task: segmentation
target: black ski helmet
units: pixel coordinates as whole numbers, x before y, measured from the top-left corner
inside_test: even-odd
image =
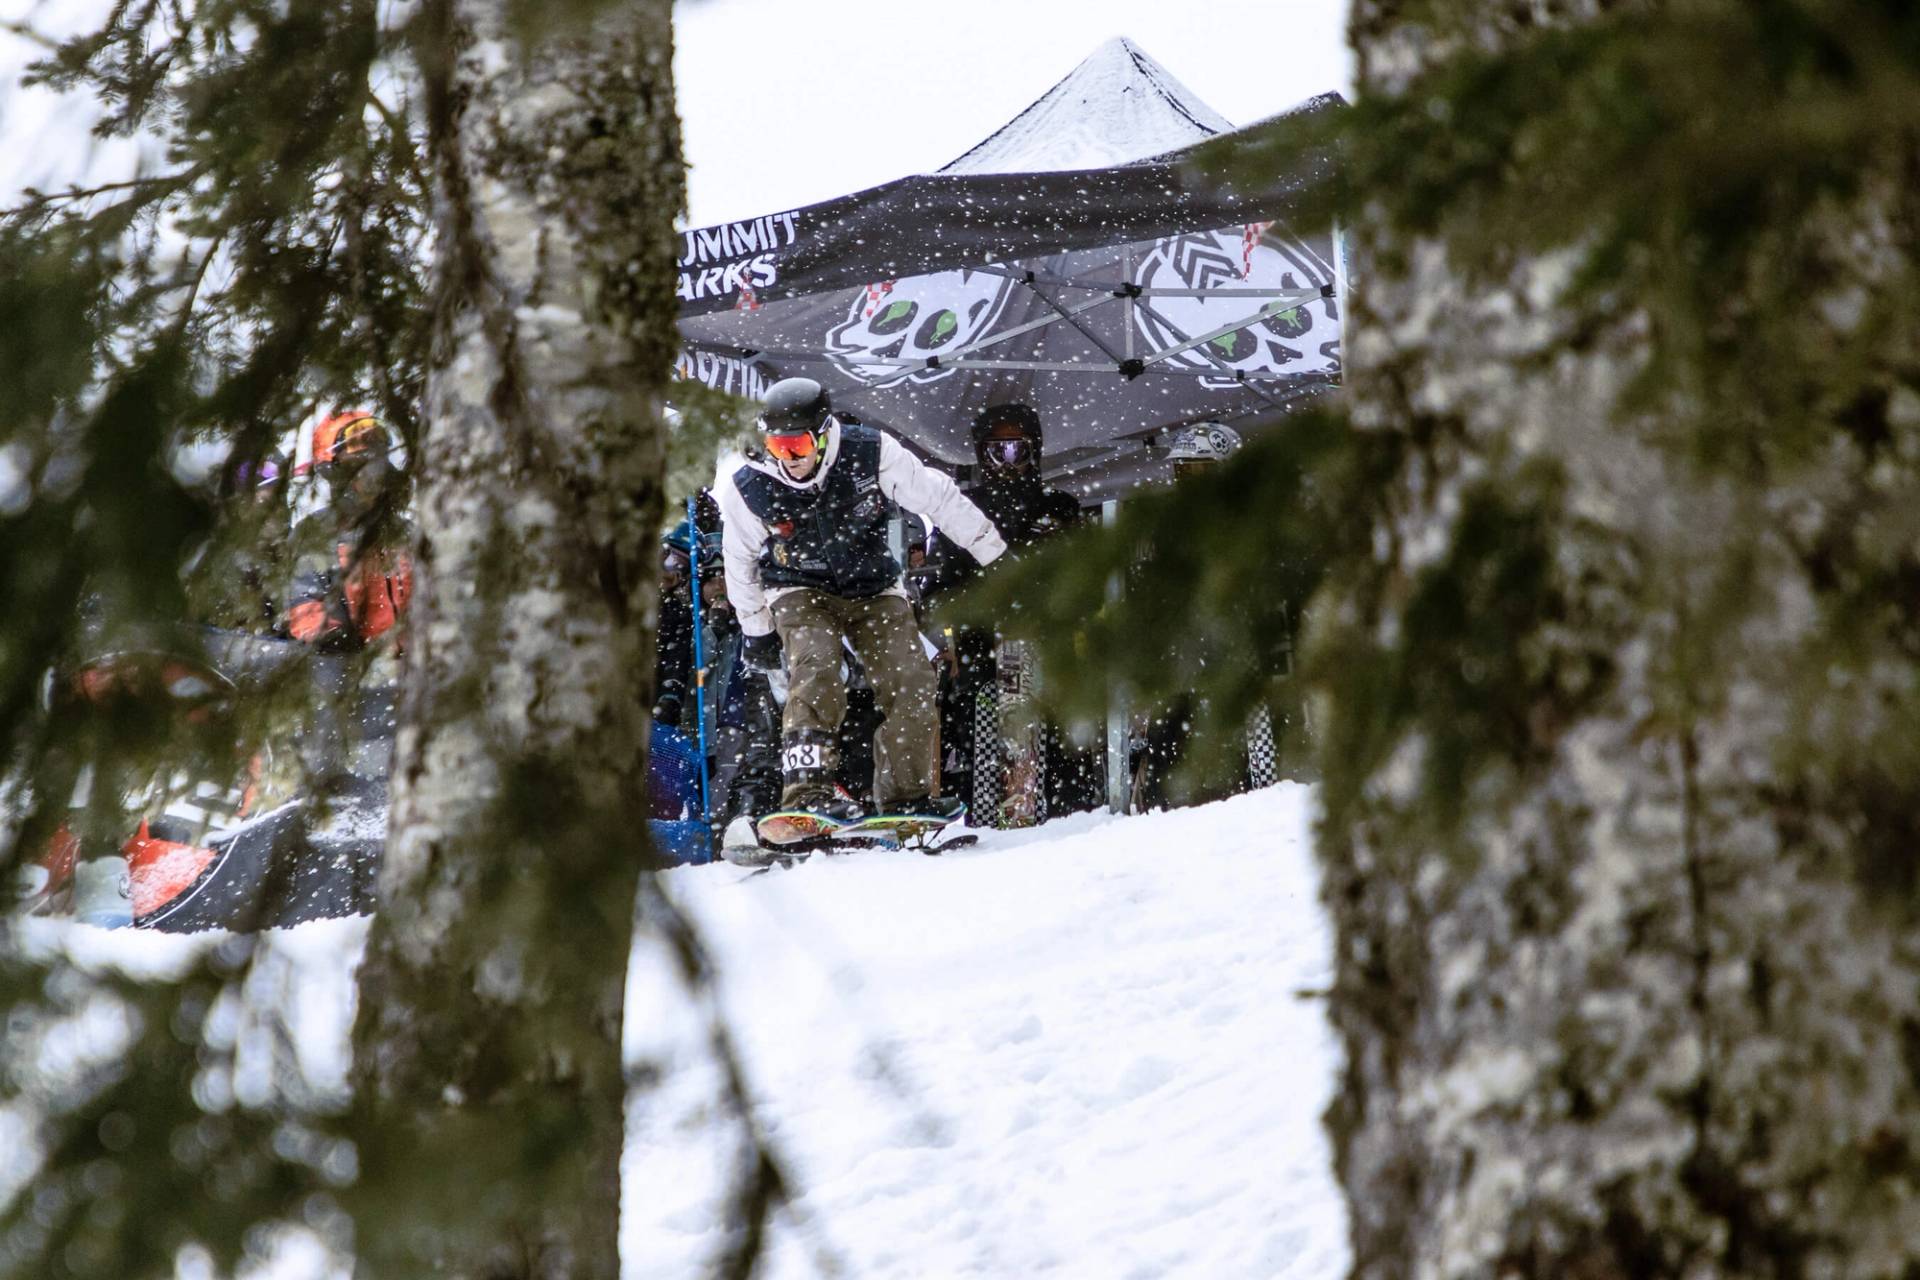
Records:
[[[804,377],[789,377],[776,382],[768,391],[759,421],[760,432],[770,435],[808,433],[818,435],[823,431],[831,408],[830,398],[825,388],[815,380]]]
[[[1156,442],[1165,452],[1168,459],[1176,463],[1212,463],[1224,461],[1243,445],[1239,433],[1219,422],[1202,421],[1178,426],[1162,434]]]

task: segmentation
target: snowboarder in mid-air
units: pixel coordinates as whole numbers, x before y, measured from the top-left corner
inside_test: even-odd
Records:
[[[923,465],[893,438],[835,416],[826,389],[810,378],[787,378],[770,388],[759,424],[765,450],[720,479],[715,488],[722,513],[727,591],[743,628],[745,661],[762,670],[778,670],[784,650],[788,692],[782,720],[782,809],[816,815],[831,827],[864,818],[860,804],[834,789],[835,739],[847,706],[841,655],[843,638],[867,670],[882,720],[875,738],[875,804],[881,814],[951,821],[965,808],[959,800],[938,794],[936,678],[922,644],[888,534],[893,504],[936,524],[978,563],[990,563],[1006,546],[986,516],[946,476]]]

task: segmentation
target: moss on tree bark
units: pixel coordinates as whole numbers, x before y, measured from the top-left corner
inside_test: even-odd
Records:
[[[377,1276],[615,1277],[624,1095],[619,1028],[637,882],[644,862],[644,752],[656,591],[652,545],[661,522],[661,398],[673,351],[672,219],[682,201],[665,0],[604,7],[590,27],[519,44],[495,3],[441,0],[424,13],[444,62],[428,68],[430,148],[436,157],[439,267],[436,332],[417,473],[417,573],[380,909],[364,962],[355,1048],[362,1174],[354,1205],[363,1268]]]
[[[1361,1277],[1908,1276],[1920,1273],[1920,778],[1913,501],[1920,496],[1920,418],[1909,325],[1861,321],[1897,311],[1920,224],[1911,150],[1859,156],[1853,194],[1780,231],[1780,252],[1825,282],[1785,337],[1763,326],[1739,338],[1753,350],[1778,339],[1850,360],[1857,398],[1755,391],[1760,414],[1728,401],[1720,431],[1640,397],[1649,367],[1692,357],[1630,300],[1599,324],[1559,300],[1580,252],[1513,254],[1491,274],[1385,217],[1359,219],[1347,362],[1356,422],[1409,441],[1396,481],[1379,497],[1374,561],[1338,579],[1310,659],[1329,694],[1325,894],[1339,933],[1332,1015],[1348,1057],[1331,1123]],[[1451,51],[1508,47],[1539,27],[1586,23],[1619,6],[1361,2],[1352,16],[1365,93],[1397,93]]]

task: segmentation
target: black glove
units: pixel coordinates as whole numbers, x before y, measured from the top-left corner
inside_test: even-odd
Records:
[[[771,632],[764,635],[744,637],[742,659],[750,669],[769,674],[781,670],[781,643],[777,633]]]
[[[662,691],[652,710],[652,718],[659,723],[677,728],[680,724],[682,712],[682,696],[678,691]]]

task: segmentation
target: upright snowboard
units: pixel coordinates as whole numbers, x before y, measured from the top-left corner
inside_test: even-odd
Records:
[[[1025,641],[1002,641],[997,645],[992,720],[982,727],[997,746],[999,773],[994,806],[988,813],[988,819],[1001,829],[1031,827],[1047,820],[1045,785],[1045,731],[1036,702],[1037,669]]]

